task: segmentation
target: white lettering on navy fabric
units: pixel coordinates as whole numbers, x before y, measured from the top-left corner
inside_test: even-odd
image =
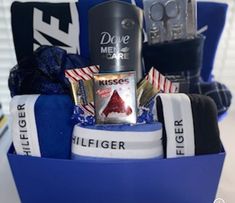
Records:
[[[78,54],[80,54],[79,37],[79,21],[77,8],[75,3],[70,3],[70,10],[72,21],[72,23],[69,23],[68,27],[68,31],[67,33],[61,30],[60,30],[59,26],[60,20],[52,16],[50,18],[50,24],[47,23],[43,21],[43,12],[37,8],[34,8],[33,13],[33,32],[34,40],[35,40],[40,44],[34,43],[33,48],[35,50],[41,45],[54,45],[44,36],[48,36],[61,42],[65,46],[58,46],[61,48],[65,50],[69,53]]]

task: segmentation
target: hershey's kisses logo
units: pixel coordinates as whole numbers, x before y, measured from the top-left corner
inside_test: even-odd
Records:
[[[108,32],[102,32],[101,35],[100,45],[101,49],[101,54],[105,56],[105,58],[110,60],[114,59],[118,59],[125,60],[129,59],[129,53],[130,49],[128,46],[130,40],[130,36],[128,35],[119,36],[117,35],[112,35]],[[120,48],[121,47],[123,48]]]
[[[128,78],[124,78],[122,79],[116,79],[110,80],[112,79],[108,80],[99,80],[99,85],[101,86],[116,85],[128,84],[129,83],[129,79]]]

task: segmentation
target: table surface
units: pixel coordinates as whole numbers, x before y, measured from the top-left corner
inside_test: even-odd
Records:
[[[233,203],[235,199],[235,140],[235,112],[230,112],[226,118],[219,124],[221,133],[221,138],[225,148],[227,154],[226,157],[223,170],[217,196],[218,200],[214,203]],[[6,134],[0,138],[0,203],[18,203],[20,202],[10,169],[10,167],[6,155],[6,153],[11,143],[10,131]]]

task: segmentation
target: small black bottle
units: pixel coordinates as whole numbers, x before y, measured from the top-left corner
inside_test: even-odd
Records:
[[[142,37],[143,17],[143,13],[141,9],[131,4],[125,2],[113,0],[98,5],[90,9],[89,14],[89,42],[91,57],[91,62],[94,64],[100,65],[100,72],[108,73],[113,72],[132,71],[136,71],[137,81],[139,81],[142,77],[143,72],[142,67]]]

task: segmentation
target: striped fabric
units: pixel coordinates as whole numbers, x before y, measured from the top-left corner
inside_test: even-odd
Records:
[[[0,105],[0,138],[5,134],[8,129],[8,121],[7,117],[3,114],[1,102]]]
[[[98,66],[88,66],[90,67],[86,67],[77,69],[65,70],[65,75],[69,80],[72,83],[78,83],[79,80],[81,80],[85,81],[93,79],[93,76],[94,74],[99,72],[100,67]],[[94,102],[92,102],[86,105],[83,105],[79,104],[79,106],[86,114],[87,115],[94,115],[95,113],[94,106]]]
[[[88,67],[76,69],[67,70],[65,71],[65,75],[70,81],[74,82],[78,82],[80,80],[86,80],[84,81],[88,80],[93,79],[93,76],[94,74],[99,72],[99,66],[90,66]]]
[[[151,69],[146,77],[147,80],[155,87],[159,90],[165,93],[173,93],[177,92],[177,88],[173,83],[160,73],[154,68],[151,68]]]
[[[214,101],[217,107],[218,115],[222,115],[223,114],[228,110],[232,102],[232,95],[231,91],[227,88],[227,86],[222,83],[216,81],[204,82],[200,76],[200,71],[181,71],[183,72],[178,72],[177,75],[179,75],[184,79],[182,82],[189,87],[188,91],[183,93],[188,93],[192,94],[192,93],[196,94],[205,95],[211,97]]]

